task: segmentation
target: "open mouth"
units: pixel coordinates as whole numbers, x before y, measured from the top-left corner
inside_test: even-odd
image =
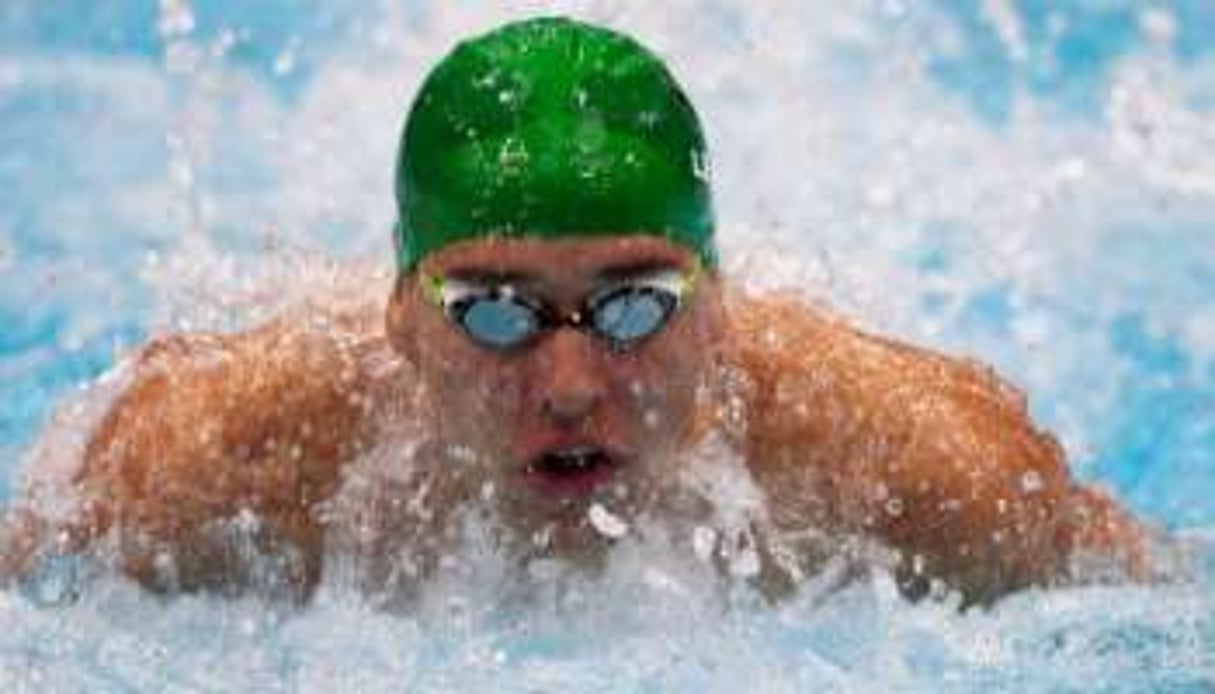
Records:
[[[618,456],[601,447],[589,445],[579,445],[547,450],[535,457],[527,467],[528,476],[544,491],[562,496],[585,496],[610,479],[621,461]]]

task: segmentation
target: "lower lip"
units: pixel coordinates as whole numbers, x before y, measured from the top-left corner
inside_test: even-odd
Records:
[[[612,460],[581,471],[562,474],[549,474],[540,470],[530,469],[526,472],[526,477],[531,486],[543,495],[564,498],[586,498],[614,477],[619,465],[617,461]]]

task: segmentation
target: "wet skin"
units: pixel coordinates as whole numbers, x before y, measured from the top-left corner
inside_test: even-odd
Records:
[[[629,520],[675,508],[667,498],[692,446],[715,434],[737,453],[765,500],[763,523],[756,528],[764,569],[755,579],[773,596],[822,561],[824,548],[777,540],[807,534],[832,538],[838,552],[870,539],[894,550],[893,567],[906,593],[920,595],[935,578],[962,593],[968,603],[985,603],[1020,587],[1070,581],[1076,557],[1096,557],[1134,579],[1153,575],[1147,531],[1102,492],[1072,481],[1057,442],[1031,425],[1022,394],[980,365],[871,336],[792,297],[734,297],[711,272],[663,330],[623,352],[588,333],[563,326],[514,351],[480,347],[422,296],[416,274],[401,275],[388,302],[386,322],[377,311],[300,321],[286,319],[243,334],[171,336],[154,341],[135,358],[133,379],[100,422],[66,491],[80,501],[72,517],[52,523],[32,500],[9,511],[3,571],[20,574],[51,544],[70,551],[103,544],[126,572],[152,587],[237,589],[251,579],[216,529],[230,518],[257,518],[259,547],[293,552],[287,579],[305,597],[320,578],[326,559],[348,553],[378,556],[403,545],[419,555],[418,580],[449,538],[447,521],[461,509],[488,504],[514,542],[537,552],[576,560],[611,544],[587,520],[590,505],[601,501]],[[605,278],[659,267],[686,268],[694,261],[687,251],[653,236],[557,241],[521,240],[462,242],[424,260],[423,273],[483,279],[510,277],[517,287],[569,313]],[[411,431],[417,446],[384,455],[384,442]],[[590,465],[557,465],[553,455],[590,450]],[[366,495],[348,494],[353,480],[370,481]]]

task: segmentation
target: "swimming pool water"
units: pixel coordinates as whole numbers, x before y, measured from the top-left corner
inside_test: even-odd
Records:
[[[574,13],[631,30],[668,56],[701,110],[709,132],[727,272],[756,287],[795,287],[877,330],[986,360],[1027,390],[1036,418],[1059,434],[1079,475],[1103,482],[1147,518],[1211,545],[1215,503],[1215,117],[1215,6],[1203,1],[1042,0],[786,2],[523,2],[506,9],[473,2],[276,0],[56,3],[10,0],[0,7],[0,286],[0,498],[6,497],[30,452],[81,435],[84,418],[64,409],[125,350],[156,331],[246,326],[294,300],[335,290],[375,298],[382,286],[347,286],[324,258],[388,270],[393,148],[404,109],[423,71],[457,37],[535,11]],[[191,598],[164,605],[120,585],[104,585],[71,607],[39,610],[18,594],[0,593],[0,681],[6,690],[324,690],[330,682],[359,683],[371,690],[496,690],[507,680],[523,689],[659,690],[931,690],[1206,691],[1215,681],[1215,635],[1209,565],[1194,583],[1174,587],[1089,589],[1019,595],[988,614],[954,615],[947,606],[902,604],[878,578],[815,607],[811,599],[779,610],[713,610],[695,589],[685,595],[622,569],[600,607],[572,620],[564,609],[523,617],[489,609],[439,623],[375,614],[339,591],[302,615],[284,616],[258,605]]]

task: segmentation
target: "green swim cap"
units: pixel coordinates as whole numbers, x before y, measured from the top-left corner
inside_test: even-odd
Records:
[[[704,138],[694,109],[661,60],[631,38],[609,30],[563,18],[539,18],[510,24],[460,44],[430,73],[415,100],[404,128],[397,162],[396,193],[399,216],[395,236],[399,266],[408,271],[429,254],[457,241],[482,238],[561,238],[640,233],[663,237],[694,250],[708,267],[717,266]]]

